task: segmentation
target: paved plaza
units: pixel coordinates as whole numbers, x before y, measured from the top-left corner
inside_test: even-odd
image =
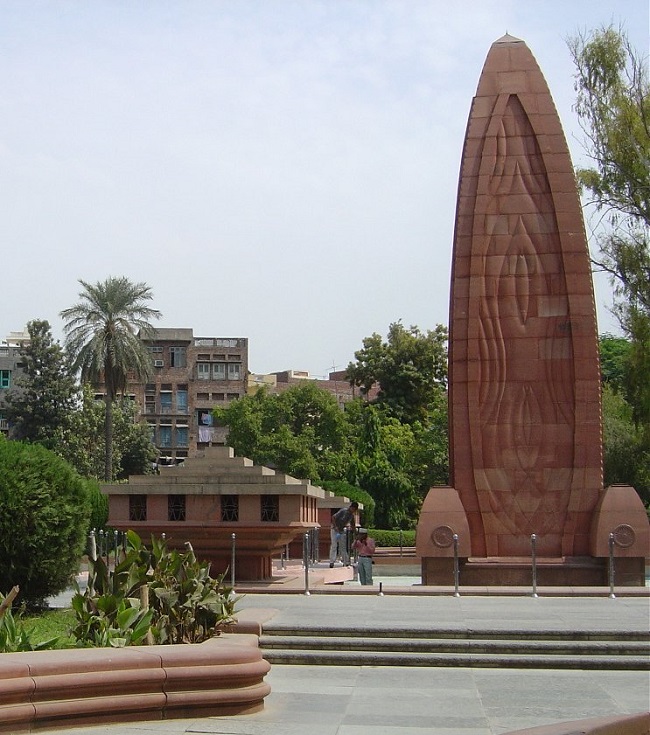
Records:
[[[267,678],[272,688],[262,711],[256,714],[95,726],[53,731],[63,735],[125,735],[207,733],[226,735],[351,735],[496,735],[517,729],[581,719],[646,711],[650,706],[650,674],[646,671],[501,669],[477,668],[274,665]],[[351,626],[420,628],[435,624],[461,630],[602,631],[607,630],[648,631],[650,620],[650,597],[571,597],[439,596],[314,594],[310,596],[295,594],[247,594],[240,600],[239,609],[273,615],[272,621],[283,625],[308,624],[310,628]]]

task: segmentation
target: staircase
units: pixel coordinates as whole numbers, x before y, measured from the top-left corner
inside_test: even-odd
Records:
[[[348,628],[297,628],[275,625],[270,621],[264,625],[260,643],[264,658],[273,664],[377,666],[462,667],[482,667],[548,669],[596,669],[650,671],[650,633],[599,631],[584,633],[572,631],[519,631],[483,630],[475,632],[463,630],[386,628],[373,630]]]

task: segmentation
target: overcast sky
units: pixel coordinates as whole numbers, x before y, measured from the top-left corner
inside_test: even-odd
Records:
[[[80,278],[94,283],[114,274],[150,284],[163,327],[192,327],[196,336],[249,337],[251,371],[303,369],[318,377],[348,365],[366,337],[398,320],[425,330],[447,322],[450,267],[458,170],[468,111],[489,46],[506,32],[526,40],[547,78],[576,164],[584,161],[573,104],[573,67],[565,40],[572,34],[606,24],[624,25],[637,49],[648,52],[648,0],[167,0],[0,0],[0,340],[33,319],[48,319],[57,338],[63,338],[59,312],[77,301]],[[612,331],[607,284],[596,281],[600,332]]]

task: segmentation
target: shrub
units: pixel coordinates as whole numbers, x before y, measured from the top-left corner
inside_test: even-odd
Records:
[[[86,481],[79,476],[66,461],[41,446],[6,440],[0,435],[0,592],[6,592],[15,585],[20,586],[21,601],[28,607],[42,606],[46,598],[57,594],[67,588],[78,567],[80,557],[83,552],[89,516],[88,491]]]
[[[375,539],[377,547],[400,547],[400,531],[391,530],[369,529],[369,535]],[[401,539],[403,547],[411,547],[415,546],[415,538],[416,532],[412,530],[401,531],[402,534]]]
[[[77,622],[73,634],[81,645],[108,646],[119,647],[144,643],[197,643],[218,634],[223,626],[233,622],[234,608],[237,598],[232,596],[232,590],[223,585],[224,574],[212,579],[209,574],[209,563],[197,560],[190,545],[185,552],[167,549],[165,541],[153,538],[151,551],[146,548],[137,534],[129,530],[124,555],[113,572],[109,571],[103,559],[89,560],[88,588],[83,595],[78,589],[72,600]]]

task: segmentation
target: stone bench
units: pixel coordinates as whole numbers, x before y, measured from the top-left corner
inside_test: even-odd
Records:
[[[248,713],[260,710],[271,687],[263,680],[271,666],[262,658],[256,635],[225,634],[200,644],[139,646],[120,648],[89,648],[1,654],[0,659],[0,732],[29,732],[36,729],[100,723]]]

